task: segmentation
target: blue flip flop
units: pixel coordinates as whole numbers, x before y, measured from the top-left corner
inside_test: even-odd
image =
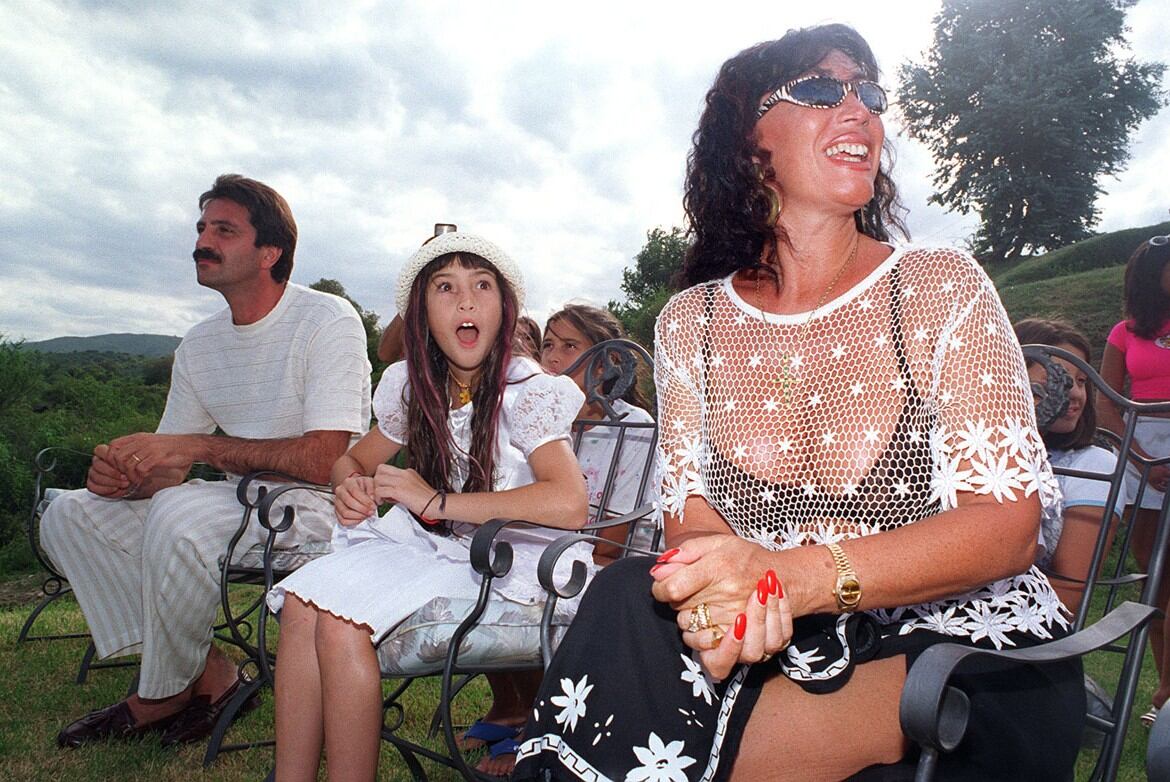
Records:
[[[476,720],[464,733],[462,738],[481,741],[491,749],[496,744],[502,741],[515,739],[519,734],[522,728],[488,722],[481,720]]]
[[[513,754],[517,754],[520,747],[520,745],[515,738],[506,738],[489,745],[488,749],[490,756],[494,759],[504,755]]]

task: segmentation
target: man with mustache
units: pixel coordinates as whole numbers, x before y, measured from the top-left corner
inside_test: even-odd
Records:
[[[233,662],[212,644],[212,629],[218,606],[218,563],[240,522],[242,509],[236,497],[237,476],[256,470],[273,470],[317,483],[328,483],[330,466],[367,427],[370,419],[370,370],[363,327],[353,307],[345,300],[289,282],[298,231],[287,202],[264,183],[227,173],[201,196],[194,258],[198,282],[221,293],[228,307],[193,327],[176,350],[166,408],[155,433],[133,433],[95,447],[85,489],[59,496],[45,511],[40,528],[42,545],[71,583],[101,657],[141,653],[141,670],[136,694],[67,725],[57,737],[62,748],[110,738],[127,739],[160,732],[163,745],[173,745],[209,736],[216,718],[241,684]],[[334,511],[326,499],[302,496],[289,544],[329,538]],[[228,474],[228,481],[184,481],[193,462],[204,462]],[[262,540],[262,529],[255,522],[240,550]]]

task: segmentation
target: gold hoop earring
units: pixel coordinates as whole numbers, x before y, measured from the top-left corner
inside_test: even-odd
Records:
[[[758,184],[763,191],[768,202],[769,209],[766,219],[767,227],[775,228],[782,209],[782,202],[779,192],[767,184],[770,170],[761,166],[758,160],[753,159],[753,168]]]
[[[767,225],[774,228],[776,225],[782,209],[782,203],[780,194],[773,188],[766,185],[763,185],[769,204],[769,210],[766,221]]]

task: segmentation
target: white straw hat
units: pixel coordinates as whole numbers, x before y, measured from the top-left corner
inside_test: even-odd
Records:
[[[523,307],[525,292],[523,277],[515,262],[495,244],[481,237],[466,232],[454,231],[440,234],[425,244],[408,259],[400,271],[397,283],[395,302],[400,315],[405,316],[411,288],[416,277],[428,263],[442,255],[459,252],[471,253],[482,258],[494,266],[514,290],[519,308]]]

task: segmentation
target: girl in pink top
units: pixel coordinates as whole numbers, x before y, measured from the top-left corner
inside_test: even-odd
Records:
[[[1116,325],[1109,334],[1102,361],[1101,376],[1115,390],[1124,395],[1128,384],[1130,398],[1144,402],[1170,401],[1170,236],[1155,236],[1140,245],[1128,261],[1124,285],[1126,319]],[[1170,467],[1164,465],[1152,468],[1148,485],[1135,511],[1134,550],[1142,567],[1147,567],[1155,534],[1157,517],[1170,476]],[[1139,455],[1155,459],[1170,456],[1170,416],[1140,416],[1135,433],[1135,449]],[[1150,638],[1159,674],[1159,686],[1152,699],[1155,710],[1170,698],[1170,645],[1165,641],[1170,634],[1170,620],[1152,624]],[[1124,430],[1120,414],[1108,400],[1103,399],[1100,412],[1102,426],[1116,432]],[[1159,604],[1170,609],[1170,579],[1164,579],[1159,591]],[[1137,475],[1134,471],[1127,489],[1128,496],[1133,497],[1137,494]],[[1156,713],[1153,709],[1142,716],[1143,724],[1152,725]]]

